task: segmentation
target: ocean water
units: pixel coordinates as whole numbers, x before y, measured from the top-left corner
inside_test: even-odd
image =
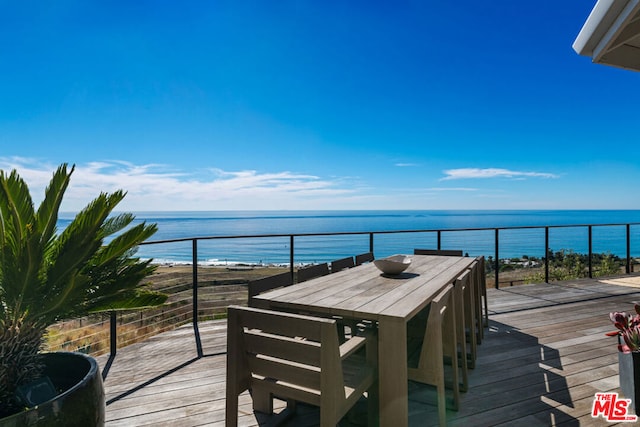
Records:
[[[249,236],[253,237],[200,240],[197,247],[197,259],[199,264],[230,265],[239,263],[258,264],[285,264],[289,262],[290,237],[257,237],[272,234],[294,234],[374,232],[374,251],[376,258],[398,253],[411,253],[416,247],[433,248],[437,247],[437,234],[433,232],[409,233],[387,233],[392,231],[429,230],[444,230],[441,235],[441,248],[460,249],[472,255],[495,256],[495,228],[514,227],[550,227],[549,247],[554,251],[562,249],[583,253],[588,253],[588,229],[584,224],[593,224],[593,252],[626,256],[626,227],[610,224],[631,224],[631,256],[640,256],[640,210],[569,210],[475,211],[471,210],[403,211],[222,211],[200,212],[136,212],[136,222],[144,221],[158,224],[158,232],[152,237],[151,242],[186,238],[219,236]],[[369,234],[330,236],[299,236],[294,239],[295,264],[302,264],[326,261],[369,251]],[[499,257],[544,256],[544,229],[540,228],[499,230]],[[144,258],[153,258],[156,263],[192,263],[192,241],[141,245],[137,254]],[[71,220],[73,214],[62,214],[59,223],[59,229],[64,228]],[[477,229],[469,231],[449,231],[456,229]],[[556,228],[568,225],[577,226]]]

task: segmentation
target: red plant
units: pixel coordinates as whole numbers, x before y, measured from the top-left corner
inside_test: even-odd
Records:
[[[635,315],[629,314],[625,312],[612,312],[609,316],[617,330],[606,334],[608,336],[617,336],[622,338],[622,340],[619,339],[618,350],[624,353],[640,352],[640,304],[634,304]]]

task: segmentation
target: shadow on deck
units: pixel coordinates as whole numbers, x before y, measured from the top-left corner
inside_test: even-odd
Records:
[[[626,276],[615,280],[579,280],[550,284],[522,285],[498,290],[488,289],[490,326],[480,347],[476,368],[470,371],[470,390],[462,395],[461,408],[458,412],[448,411],[448,423],[453,426],[496,426],[500,425],[559,426],[594,426],[613,425],[603,420],[590,417],[595,392],[619,391],[616,341],[603,335],[612,329],[608,316],[608,312],[630,310],[633,302],[640,299],[640,276]],[[192,326],[188,325],[119,350],[105,381],[108,426],[152,425],[191,426],[224,424],[226,321],[201,322],[200,329],[205,357],[198,358]],[[410,382],[410,425],[421,426],[437,425],[435,395],[431,387]],[[268,419],[252,412],[250,396],[245,392],[240,399],[240,425],[249,426],[265,425]],[[286,426],[313,426],[318,424],[318,410],[303,407]],[[361,425],[366,405],[358,406],[340,425]],[[106,355],[97,358],[102,367],[108,359]]]

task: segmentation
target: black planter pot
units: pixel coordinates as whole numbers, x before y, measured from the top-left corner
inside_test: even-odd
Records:
[[[640,401],[640,353],[638,352],[625,353],[619,352],[619,374],[620,386],[622,394],[626,399],[631,399],[631,404],[629,409],[633,414],[637,414],[637,406]]]
[[[56,352],[44,354],[45,370],[44,375],[49,378],[59,394],[53,398],[35,406],[26,411],[4,418],[0,419],[0,427],[47,426],[60,427],[103,426],[105,418],[105,399],[102,379],[97,362],[92,357],[79,353]]]

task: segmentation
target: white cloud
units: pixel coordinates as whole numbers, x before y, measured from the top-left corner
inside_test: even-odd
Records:
[[[116,160],[108,160],[77,165],[61,208],[62,212],[74,212],[84,207],[101,192],[112,192],[119,189],[125,190],[128,194],[118,207],[119,211],[139,212],[143,211],[232,210],[310,210],[333,209],[433,209],[475,208],[484,209],[493,206],[486,189],[461,186],[440,186],[428,187],[420,184],[394,183],[391,175],[383,187],[354,176],[320,176],[289,171],[227,170],[220,169],[178,170],[172,166],[157,164],[137,164]],[[0,170],[16,169],[29,185],[35,205],[40,203],[46,186],[58,165],[39,160],[17,157],[0,157]],[[534,177],[555,178],[553,174],[534,172],[511,171],[504,169],[453,169],[444,172],[447,176],[441,180],[498,177],[514,180]],[[501,197],[500,208],[512,208],[518,201],[518,193],[503,193],[496,196],[494,191],[493,197]]]
[[[476,188],[462,187],[430,187],[432,188],[427,188],[428,191],[449,192],[449,191],[454,192],[471,192],[478,191],[478,189]]]
[[[42,163],[27,158],[14,156],[15,157],[0,157],[0,169],[8,173],[15,169],[26,182],[30,185],[32,198],[36,195],[34,189],[41,189],[42,193],[57,167],[57,165]]]
[[[188,173],[175,171],[164,165],[151,164],[139,165],[121,161],[103,161],[76,166],[61,209],[69,211],[78,211],[101,192],[112,192],[118,189],[124,189],[128,193],[118,210],[142,211],[147,210],[213,210],[236,209],[319,209],[325,201],[352,195],[356,191],[341,187],[338,179],[325,179],[315,176],[286,171],[280,172],[261,172],[253,170],[229,171],[218,169]],[[40,203],[45,188],[57,166],[23,158],[0,158],[0,169],[8,171],[15,168],[29,186],[35,203]]]
[[[414,163],[396,163],[395,166],[398,167],[414,167],[419,166],[418,164]]]
[[[543,178],[558,178],[558,175],[542,172],[516,171],[499,168],[487,168],[483,169],[479,168],[461,168],[459,169],[453,169],[445,170],[444,172],[446,176],[440,179],[441,181],[459,179],[484,178],[505,178],[522,179],[530,177]]]

